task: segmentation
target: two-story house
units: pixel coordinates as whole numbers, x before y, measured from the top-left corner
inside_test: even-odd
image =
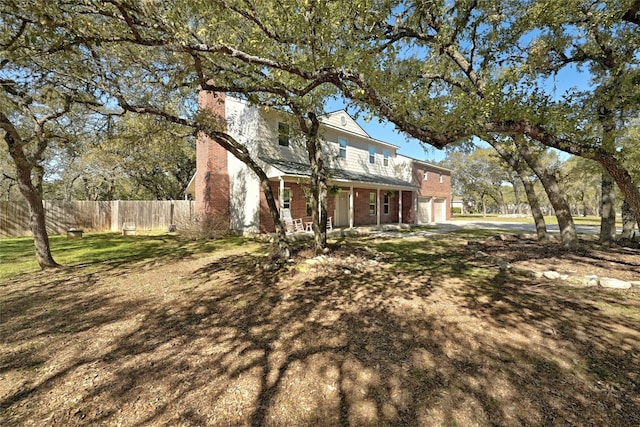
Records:
[[[351,227],[390,224],[425,224],[445,221],[450,218],[451,183],[449,170],[398,154],[398,146],[373,138],[363,130],[346,111],[340,110],[321,117],[321,136],[324,142],[323,151],[329,171],[329,195],[326,208],[334,227]],[[312,216],[308,182],[310,175],[308,155],[303,143],[292,131],[291,117],[280,111],[260,109],[232,96],[202,92],[200,96],[200,108],[206,108],[225,118],[228,133],[248,148],[253,159],[260,163],[271,181],[271,187],[283,216],[308,220]],[[195,195],[198,216],[228,214],[231,228],[239,232],[273,232],[274,226],[256,175],[242,162],[204,135],[200,135],[197,144],[197,172],[188,189]]]

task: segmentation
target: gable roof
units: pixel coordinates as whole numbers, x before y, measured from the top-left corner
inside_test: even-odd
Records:
[[[319,121],[325,126],[351,133],[367,138],[372,138],[348,113],[343,109],[329,113],[319,117]]]

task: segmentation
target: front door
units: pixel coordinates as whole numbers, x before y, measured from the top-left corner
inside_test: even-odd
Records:
[[[336,197],[336,209],[334,221],[334,225],[339,226],[345,227],[349,225],[349,194],[344,192],[340,192]]]

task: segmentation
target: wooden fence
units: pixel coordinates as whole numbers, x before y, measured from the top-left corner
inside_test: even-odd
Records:
[[[194,219],[194,201],[44,201],[48,234],[64,234],[68,229],[73,228],[96,232],[101,231],[120,231],[124,222],[133,222],[138,230],[167,230],[170,224],[186,224]],[[31,235],[29,224],[29,209],[26,201],[13,202],[9,201],[0,201],[0,237]]]

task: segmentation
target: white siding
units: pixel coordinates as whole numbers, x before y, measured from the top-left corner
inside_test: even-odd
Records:
[[[320,131],[320,135],[325,141],[323,151],[330,167],[361,173],[393,177],[403,177],[407,175],[404,160],[396,165],[396,154],[393,146],[373,140],[343,111],[332,115],[327,119],[323,119],[323,123],[327,122],[332,123],[337,122],[340,127],[341,118],[345,117],[346,124],[339,129],[323,126]],[[228,102],[229,132],[241,142],[247,145],[256,159],[260,157],[280,159],[304,164],[308,163],[308,153],[301,137],[294,134],[295,123],[290,122],[292,131],[289,147],[278,145],[278,122],[292,120],[286,114],[273,110],[259,110],[239,100],[233,100],[233,103]],[[338,141],[341,137],[347,139],[347,152],[346,159],[338,159]],[[374,146],[376,151],[376,164],[369,164],[369,146]],[[385,150],[389,151],[389,166],[383,166],[383,154]],[[251,120],[251,124],[243,123],[244,120]],[[235,133],[241,129],[241,135]],[[234,109],[229,110],[232,104]]]
[[[343,110],[339,110],[341,111],[334,112],[320,118],[321,123],[327,125],[327,127],[331,127],[342,130],[351,134],[357,135],[361,137],[368,137],[368,134],[349,116],[350,115]]]
[[[398,161],[398,157],[393,146],[387,145],[371,139],[362,137],[355,135],[350,135],[331,129],[324,129],[323,134],[323,138],[326,142],[327,157],[330,161],[331,167],[361,173],[401,178],[406,174],[404,161]],[[347,141],[347,147],[346,158],[342,159],[338,158],[339,138],[345,138]],[[375,164],[369,163],[369,146],[375,147]],[[389,153],[389,162],[388,166],[384,166],[383,161],[383,154],[386,149]]]
[[[243,232],[258,233],[259,227],[260,186],[257,176],[242,162],[228,152],[228,166],[230,182],[230,216],[232,229]],[[248,107],[246,103],[227,96],[225,104],[228,130],[230,135],[243,144],[254,154],[258,148],[258,141],[256,137],[259,131],[261,121],[257,109]]]

